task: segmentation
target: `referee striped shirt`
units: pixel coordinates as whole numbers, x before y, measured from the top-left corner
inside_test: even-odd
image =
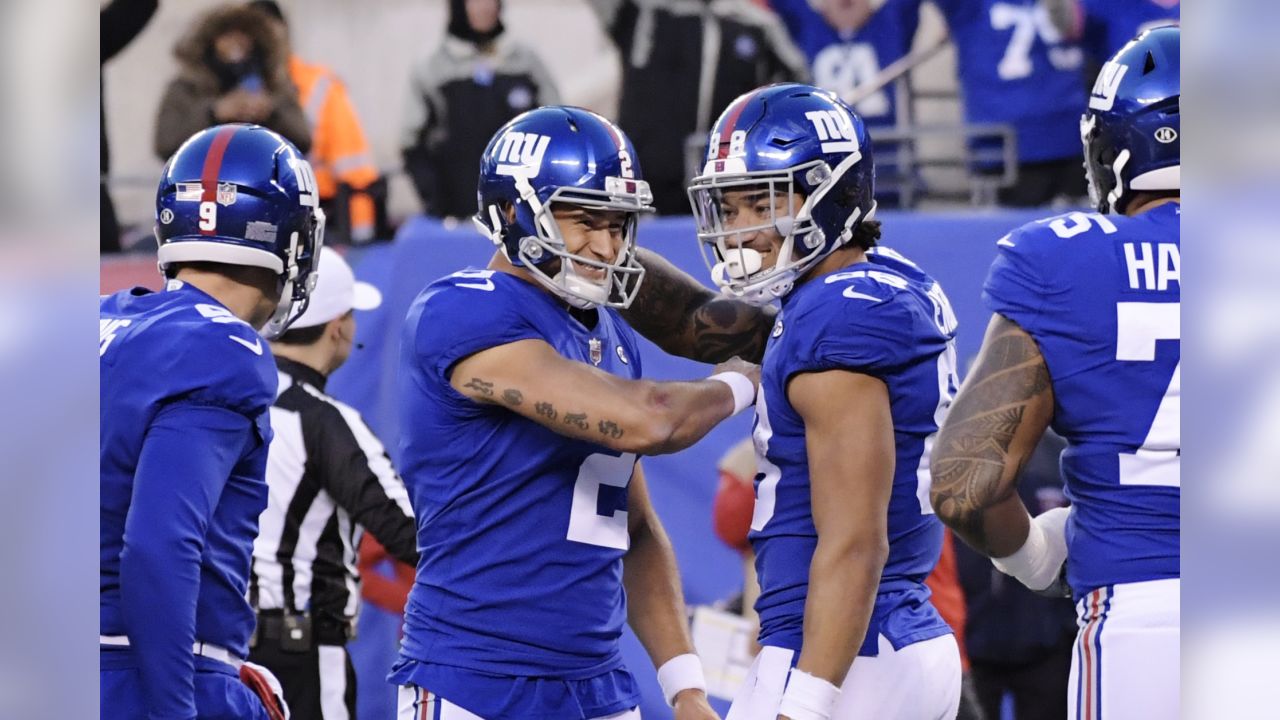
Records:
[[[274,434],[268,457],[269,502],[260,517],[260,531],[255,543],[249,598],[258,610],[278,609],[341,621],[355,617],[359,606],[360,580],[356,562],[360,541],[366,528],[399,560],[417,566],[416,527],[406,490],[383,446],[353,408],[324,394],[325,376],[313,368],[278,356],[279,391],[270,413]]]

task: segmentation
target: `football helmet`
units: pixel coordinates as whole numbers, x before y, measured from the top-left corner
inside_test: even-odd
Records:
[[[1145,31],[1121,48],[1102,68],[1097,78],[1081,121],[1081,134],[1091,203],[1102,213],[1123,213],[1134,191],[1159,191],[1180,190],[1180,30],[1178,26],[1162,26]]]
[[[869,137],[863,120],[835,94],[810,85],[786,83],[763,87],[738,97],[724,111],[711,131],[704,170],[690,184],[689,193],[701,248],[715,283],[726,293],[761,305],[788,294],[798,278],[831,252],[848,242],[859,224],[873,216],[876,206],[873,198],[874,168]],[[752,227],[728,229],[721,201],[725,191],[765,188],[772,197],[797,195],[803,198],[798,207],[790,202],[785,215],[771,207],[769,221]],[[763,230],[775,230],[783,238],[774,267],[763,269],[760,252],[743,246],[743,235]]]
[[[652,212],[652,193],[642,177],[631,142],[616,125],[595,113],[575,107],[552,106],[535,109],[519,115],[496,132],[482,155],[477,193],[479,210],[474,222],[495,243],[514,266],[526,268],[543,285],[573,307],[584,308],[599,306],[628,308],[638,290],[645,270],[635,258],[635,236],[638,213]],[[588,209],[618,210],[628,213],[624,228],[624,244],[613,264],[569,252],[551,209],[554,203],[571,204]],[[575,266],[602,269],[604,278],[597,282],[576,272]],[[509,209],[514,207],[514,218],[508,218]]]
[[[261,267],[278,274],[282,286],[280,304],[262,331],[267,338],[278,337],[304,310],[316,280],[315,265],[323,239],[325,223],[311,166],[293,144],[276,133],[261,126],[237,123],[213,126],[194,134],[174,153],[165,166],[157,191],[155,236],[158,242],[158,264],[163,275],[171,277],[175,263],[200,261]]]

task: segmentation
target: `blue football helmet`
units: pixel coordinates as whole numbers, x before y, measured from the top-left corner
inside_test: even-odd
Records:
[[[1123,213],[1134,191],[1180,191],[1180,30],[1178,26],[1162,26],[1145,31],[1122,48],[1101,68],[1080,123],[1091,203],[1101,212]]]
[[[701,248],[715,283],[726,293],[761,305],[787,294],[802,275],[830,253],[848,242],[859,225],[874,215],[874,168],[869,137],[863,120],[835,94],[810,85],[787,83],[765,86],[736,98],[724,111],[711,131],[704,171],[691,182],[689,193]],[[720,199],[727,190],[766,189],[771,197],[799,195],[803,199],[798,206],[792,200],[785,215],[770,207],[770,221],[753,227],[728,229]],[[760,252],[743,246],[745,234],[774,229],[783,239],[774,267],[763,269]]]
[[[592,112],[575,107],[551,106],[530,110],[513,119],[495,133],[482,155],[478,188],[479,211],[475,220],[482,232],[493,240],[512,264],[529,270],[539,282],[573,307],[628,307],[638,291],[645,270],[635,258],[635,236],[638,213],[652,211],[652,193],[641,175],[632,143],[615,124]],[[623,233],[625,244],[612,264],[568,252],[551,207],[555,203],[576,205],[588,209],[618,210],[628,213]],[[576,272],[575,266],[598,268],[604,272],[603,280],[597,282]],[[508,219],[509,208],[514,208],[514,219]]]
[[[314,271],[323,239],[325,220],[319,205],[314,174],[309,163],[293,144],[271,130],[252,124],[226,124],[207,128],[190,137],[171,157],[165,167],[157,190],[155,234],[158,242],[158,260],[161,273],[171,278],[175,262],[207,262],[260,267],[276,272],[281,282],[281,298],[277,309],[262,331],[267,338],[277,337],[304,311],[317,278]]]

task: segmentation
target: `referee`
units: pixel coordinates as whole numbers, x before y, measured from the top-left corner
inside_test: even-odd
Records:
[[[354,719],[356,700],[355,674],[345,644],[354,638],[360,594],[357,553],[364,530],[370,531],[395,557],[411,565],[417,565],[416,528],[406,491],[383,447],[354,409],[324,394],[327,376],[343,364],[352,350],[356,324],[353,310],[371,310],[381,303],[381,295],[373,286],[356,281],[351,269],[336,251],[325,247],[319,257],[318,282],[306,312],[271,347],[278,367],[279,391],[270,412],[274,435],[268,457],[269,504],[260,517],[260,533],[255,543],[249,598],[259,613],[250,659],[271,669],[280,680],[293,717],[322,720]]]

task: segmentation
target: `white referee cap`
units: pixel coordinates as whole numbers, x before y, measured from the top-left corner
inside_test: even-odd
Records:
[[[328,247],[322,247],[317,268],[318,277],[316,287],[310,294],[310,301],[305,313],[289,328],[303,328],[321,325],[352,310],[370,310],[378,307],[382,300],[381,292],[373,285],[356,280],[352,269],[338,252]]]

